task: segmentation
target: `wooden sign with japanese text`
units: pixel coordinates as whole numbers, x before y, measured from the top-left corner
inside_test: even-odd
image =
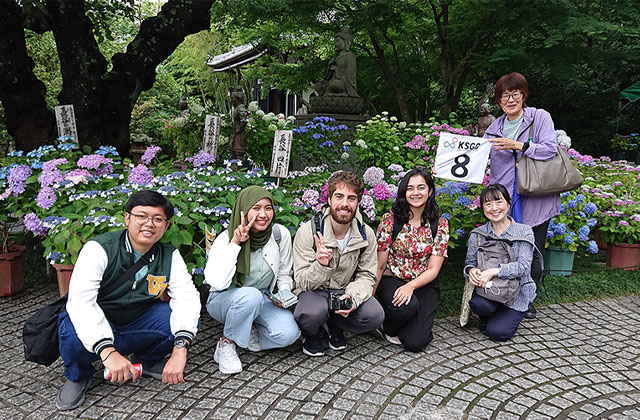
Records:
[[[78,142],[78,137],[76,125],[75,115],[73,105],[61,105],[55,107],[56,122],[57,122],[58,137],[66,137],[73,136],[75,141]]]
[[[488,139],[477,137],[467,136],[449,133],[440,133],[439,142],[434,167],[437,173],[436,177],[462,182],[467,182],[479,184],[482,183],[488,161],[491,144]]]
[[[288,171],[290,156],[292,140],[293,135],[292,130],[275,130],[274,143],[272,155],[270,176],[273,177],[283,178],[288,175]]]
[[[217,153],[220,133],[220,129],[221,119],[219,116],[207,115],[205,121],[203,150],[207,153],[217,157]]]

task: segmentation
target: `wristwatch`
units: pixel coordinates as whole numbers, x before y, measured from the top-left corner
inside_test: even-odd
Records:
[[[182,348],[189,349],[190,345],[190,342],[185,338],[181,337],[174,339],[174,347],[178,348]]]

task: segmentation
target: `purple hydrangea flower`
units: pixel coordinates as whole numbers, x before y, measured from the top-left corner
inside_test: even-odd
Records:
[[[132,184],[136,184],[143,185],[151,184],[153,179],[153,175],[151,171],[145,166],[141,164],[132,169],[129,174],[128,178],[128,182]]]
[[[23,193],[26,185],[26,181],[32,173],[31,168],[27,165],[18,165],[11,168],[9,177],[8,182],[11,193],[16,197]]]
[[[62,158],[60,159],[55,159],[48,161],[43,164],[42,170],[42,174],[38,177],[38,181],[39,181],[42,188],[51,186],[58,182],[62,181],[64,178],[58,168],[58,165],[68,163],[67,159]]]
[[[197,156],[185,159],[187,161],[192,163],[194,167],[200,167],[205,165],[209,163],[215,163],[216,159],[214,155],[207,153],[202,150],[201,149]]]
[[[389,191],[385,182],[381,182],[373,187],[372,194],[375,199],[380,200],[387,200],[392,197],[392,195],[390,191]]]
[[[104,156],[96,154],[88,155],[83,156],[78,160],[77,165],[84,168],[91,169],[97,169],[104,165],[110,165],[113,163],[113,159],[109,158],[105,158]]]
[[[367,217],[367,218],[371,221],[375,220],[375,204],[372,197],[368,195],[363,195],[360,205],[360,206],[363,210],[363,212]]]
[[[158,146],[153,145],[148,147],[147,148],[145,152],[141,158],[141,161],[146,165],[148,165],[153,159],[162,149]]]
[[[374,186],[380,183],[384,180],[384,171],[380,168],[373,166],[366,170],[363,176],[363,179],[366,184],[370,186]]]
[[[308,189],[303,193],[302,200],[305,204],[312,206],[315,206],[319,201],[320,196],[319,192],[315,190]]]
[[[57,199],[54,188],[47,186],[40,189],[36,199],[36,204],[40,207],[45,209],[49,209],[55,203]]]
[[[42,221],[38,217],[35,213],[28,213],[24,218],[24,227],[38,236],[45,236],[48,230],[44,226]]]

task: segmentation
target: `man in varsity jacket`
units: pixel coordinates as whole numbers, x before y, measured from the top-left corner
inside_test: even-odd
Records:
[[[142,374],[161,379],[163,383],[176,384],[182,382],[188,349],[197,331],[201,306],[199,296],[179,251],[170,245],[160,242],[174,212],[172,204],[163,195],[146,189],[132,195],[126,205],[125,221],[127,229],[98,236],[85,244],[78,257],[70,282],[66,311],[61,314],[58,321],[60,353],[64,362],[66,381],[56,397],[56,407],[61,410],[71,410],[83,404],[88,387],[95,372],[91,363],[99,359],[111,374],[111,382],[135,381],[139,375],[131,363],[142,363]],[[123,274],[150,250],[149,260],[134,274],[120,278]],[[166,289],[171,299],[168,303],[159,299]],[[109,291],[109,284],[122,284],[113,291]]]

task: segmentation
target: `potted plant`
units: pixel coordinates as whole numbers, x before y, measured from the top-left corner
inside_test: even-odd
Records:
[[[589,239],[590,232],[597,224],[596,218],[597,206],[586,199],[585,195],[579,192],[562,193],[561,214],[551,219],[548,229],[545,254],[545,272],[552,275],[570,276],[572,271],[575,252],[581,247],[585,248],[589,253],[597,253],[599,249],[595,241]]]
[[[23,201],[27,201],[26,197],[32,193],[32,187],[35,181],[33,171],[30,166],[26,164],[21,152],[12,152],[2,160],[2,168],[0,172],[0,206],[2,210],[0,214],[0,227],[2,231],[2,242],[0,248],[0,296],[6,296],[15,294],[24,288],[24,262],[25,246],[15,243],[15,232],[20,229],[20,217],[23,213]]]
[[[608,243],[607,248],[607,266],[615,268],[622,268],[629,271],[637,271],[640,265],[640,204],[626,202],[628,203],[617,206],[615,210],[609,210],[604,212],[601,217],[600,226],[600,231],[603,238]]]

